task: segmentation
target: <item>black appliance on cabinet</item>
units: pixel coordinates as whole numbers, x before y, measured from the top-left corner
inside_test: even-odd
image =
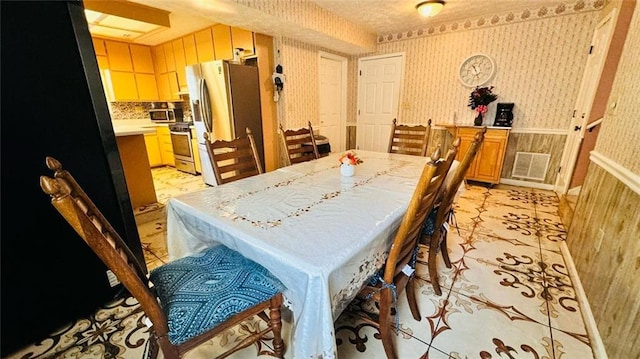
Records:
[[[103,264],[50,203],[50,198],[39,187],[39,176],[51,174],[45,164],[45,156],[52,156],[59,160],[74,176],[139,258],[143,259],[139,238],[96,59],[81,1],[2,1],[1,80],[2,84],[1,181],[2,187],[1,236],[1,357],[5,357],[16,350],[45,338],[68,323],[92,313],[119,293],[122,285],[111,287]]]
[[[513,113],[514,103],[498,103],[496,110],[496,116],[494,122],[494,126],[503,127],[511,127],[513,120]]]

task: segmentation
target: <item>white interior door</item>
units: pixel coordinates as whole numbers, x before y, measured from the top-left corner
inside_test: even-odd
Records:
[[[341,152],[345,150],[346,144],[346,83],[347,59],[336,55],[320,52],[319,57],[319,118],[318,133],[328,138],[332,152]]]
[[[401,53],[380,56],[361,58],[358,63],[358,105],[357,128],[357,137],[356,141],[358,149],[383,152],[387,152],[389,136],[393,119],[398,117],[399,102],[404,69],[405,55]]]
[[[598,23],[594,33],[587,62],[573,114],[569,131],[560,166],[560,170],[556,180],[555,191],[562,195],[566,194],[571,180],[588,121],[605,60],[607,55],[615,24],[616,15],[616,11],[612,10],[604,19]]]

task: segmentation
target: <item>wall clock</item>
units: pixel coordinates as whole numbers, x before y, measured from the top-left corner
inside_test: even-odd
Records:
[[[462,84],[468,87],[476,87],[486,83],[494,76],[496,69],[496,65],[492,58],[483,54],[475,54],[470,56],[461,63],[459,71],[459,77]]]

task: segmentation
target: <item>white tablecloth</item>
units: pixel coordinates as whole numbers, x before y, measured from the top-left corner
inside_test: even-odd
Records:
[[[288,340],[288,354],[296,358],[335,358],[336,352],[334,321],[356,294],[366,280],[383,264],[394,233],[398,227],[427,158],[423,157],[361,151],[357,155],[365,162],[357,166],[354,177],[341,177],[337,154],[227,184],[172,198],[167,203],[168,227],[167,240],[170,260],[192,254],[217,243],[221,243],[264,266],[283,282],[287,289],[284,294],[293,314],[293,340]]]

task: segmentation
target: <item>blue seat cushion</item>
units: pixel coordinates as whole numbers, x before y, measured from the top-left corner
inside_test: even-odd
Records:
[[[282,283],[263,267],[224,246],[220,245],[194,255],[178,259],[153,270],[149,276],[157,291],[161,305],[168,319],[169,339],[174,345],[178,345],[217,326],[232,316],[272,297],[284,289]]]
[[[430,236],[434,234],[435,228],[435,223],[438,210],[439,207],[435,207],[427,217],[423,226],[422,233],[422,235]]]

